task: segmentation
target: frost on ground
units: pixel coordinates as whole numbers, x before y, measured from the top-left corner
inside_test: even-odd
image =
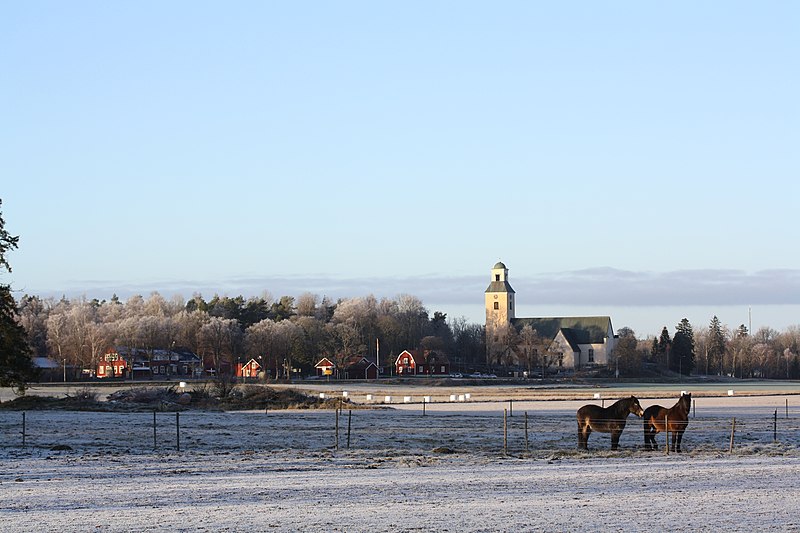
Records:
[[[21,412],[0,412],[0,531],[139,531],[147,529],[190,531],[571,531],[579,529],[621,531],[665,530],[800,531],[800,433],[796,417],[774,419],[775,398],[740,403],[727,399],[701,404],[684,437],[685,453],[644,452],[641,422],[631,415],[618,452],[611,452],[609,435],[591,434],[589,452],[577,452],[573,402],[520,403],[508,419],[507,439],[503,438],[503,405],[430,406],[423,417],[420,405],[394,409],[342,411],[337,428],[335,411],[212,412],[157,413],[154,436],[153,413],[27,412],[24,449],[21,445]],[[733,453],[729,452],[733,416],[737,418]],[[524,447],[527,410],[528,450]]]

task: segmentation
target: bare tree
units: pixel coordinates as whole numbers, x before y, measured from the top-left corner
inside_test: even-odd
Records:
[[[226,319],[218,317],[211,317],[207,323],[202,326],[199,332],[199,339],[201,344],[210,354],[212,358],[215,371],[219,374],[221,372],[222,362],[232,355],[230,351],[232,344],[232,338],[240,334],[240,329],[238,323],[235,319]],[[233,363],[230,359],[226,361]]]

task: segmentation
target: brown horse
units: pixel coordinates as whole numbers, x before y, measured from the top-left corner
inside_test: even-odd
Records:
[[[655,435],[666,430],[672,433],[671,451],[680,453],[682,437],[688,423],[688,416],[691,405],[691,393],[683,394],[673,407],[668,409],[658,405],[649,406],[645,411],[643,418],[645,449],[657,449]]]
[[[588,449],[588,437],[592,431],[611,433],[611,450],[617,449],[620,437],[625,426],[628,415],[633,414],[640,417],[644,414],[638,400],[633,396],[619,400],[606,408],[591,404],[583,406],[577,410],[578,433],[578,448]]]

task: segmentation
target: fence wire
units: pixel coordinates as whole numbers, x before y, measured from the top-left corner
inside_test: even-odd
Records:
[[[104,454],[128,454],[181,451],[213,454],[244,451],[260,452],[283,451],[357,450],[417,454],[439,449],[462,453],[492,454],[575,451],[577,444],[577,425],[574,413],[432,411],[419,409],[347,409],[346,405],[338,414],[332,410],[302,410],[255,412],[139,412],[133,413],[38,411],[25,412],[0,411],[0,449],[25,449],[31,453],[48,453],[59,450]],[[770,412],[690,417],[681,443],[685,452],[726,451],[730,449],[732,432],[735,448],[761,446],[776,442],[789,447],[800,448],[800,418],[776,417]],[[620,450],[639,451],[644,445],[642,420],[630,415],[620,441]],[[589,450],[609,450],[610,434],[593,432],[589,439]],[[655,438],[662,449],[667,436],[660,432]]]

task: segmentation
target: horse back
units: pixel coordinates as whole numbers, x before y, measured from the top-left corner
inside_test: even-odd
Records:
[[[653,418],[658,418],[661,411],[664,410],[664,407],[656,404],[648,407],[644,410],[643,419],[649,422]],[[661,418],[663,419],[663,415]]]

